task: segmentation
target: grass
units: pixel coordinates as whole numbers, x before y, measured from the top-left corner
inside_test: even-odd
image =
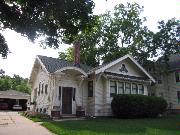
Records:
[[[42,125],[54,133],[58,135],[180,135],[180,115],[173,115],[175,116],[161,117],[163,118],[145,119],[121,119],[105,118],[89,119],[85,120],[63,121],[59,122],[49,121],[45,121]]]

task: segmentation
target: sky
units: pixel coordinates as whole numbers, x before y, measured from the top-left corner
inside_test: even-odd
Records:
[[[2,69],[6,72],[6,76],[7,75],[13,76],[13,74],[17,74],[25,78],[29,78],[36,56],[37,55],[42,55],[56,58],[58,57],[58,53],[59,51],[63,51],[69,47],[69,45],[62,44],[59,49],[54,49],[48,48],[44,49],[37,43],[33,43],[29,41],[26,37],[22,37],[21,34],[19,34],[11,30],[5,30],[3,33],[8,44],[9,48],[11,52],[8,56],[7,59],[2,59],[0,56],[0,69]],[[105,12],[107,10],[113,10],[114,6],[117,4],[122,3],[124,4],[128,2],[135,2],[139,4],[144,7],[144,11],[141,15],[147,18],[147,22],[146,24],[151,30],[156,31],[157,29],[157,22],[161,20],[167,20],[174,17],[177,19],[180,19],[180,0],[94,0],[95,4],[94,14],[101,14]]]

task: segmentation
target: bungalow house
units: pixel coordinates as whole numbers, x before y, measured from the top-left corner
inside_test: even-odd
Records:
[[[111,107],[111,102],[114,94],[137,94],[148,95],[148,88],[152,82],[155,83],[155,81],[151,75],[147,73],[147,71],[130,55],[126,55],[116,60],[104,65],[94,68],[92,68],[86,65],[80,64],[78,50],[76,50],[79,47],[75,47],[75,56],[75,62],[71,62],[55,58],[48,57],[44,56],[37,56],[34,63],[30,77],[29,83],[32,89],[31,98],[31,102],[32,104],[31,109],[38,112],[46,113],[52,116],[75,115],[81,115],[104,116],[112,116]]]

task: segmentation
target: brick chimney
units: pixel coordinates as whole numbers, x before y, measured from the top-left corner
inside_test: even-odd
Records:
[[[74,66],[79,67],[80,67],[80,42],[79,41],[75,41],[74,44]]]

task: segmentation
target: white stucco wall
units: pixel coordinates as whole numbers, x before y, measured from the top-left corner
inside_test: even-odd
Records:
[[[169,72],[171,73],[162,75],[162,84],[156,84],[155,87],[151,88],[154,89],[155,89],[156,93],[156,96],[160,96],[164,98],[168,103],[169,107],[173,109],[180,109],[180,103],[178,103],[177,92],[178,91],[180,90],[180,83],[178,82],[176,82],[175,77],[175,72]]]
[[[36,102],[36,107],[35,109],[39,108],[38,109],[39,111],[41,107],[42,111],[45,107],[46,109],[48,114],[50,114],[50,108],[51,110],[50,104],[51,106],[50,97],[50,93],[51,95],[50,89],[50,85],[51,87],[50,82],[51,82],[48,74],[44,69],[40,69],[42,68],[40,67],[37,73],[37,75],[34,82],[35,82],[32,88],[32,90],[33,90],[31,94],[32,100],[32,101],[35,100]],[[34,92],[35,89],[37,89],[37,95],[36,99],[32,99],[35,97]],[[39,88],[39,84],[41,81],[41,86],[40,95],[38,94]],[[45,94],[45,85],[48,84],[47,94]],[[44,84],[43,93],[41,93],[42,88],[42,84]]]

